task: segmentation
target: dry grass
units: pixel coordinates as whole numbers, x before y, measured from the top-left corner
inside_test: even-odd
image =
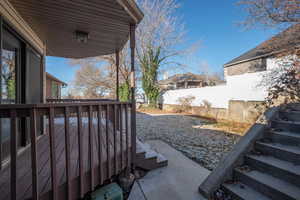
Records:
[[[138,112],[150,114],[162,114],[166,113],[165,111],[157,108],[143,107],[139,108],[138,107],[137,112]]]
[[[231,121],[223,120],[217,121],[214,119],[200,116],[182,112],[178,113],[179,112],[171,112],[163,110],[157,108],[153,108],[144,106],[136,110],[139,112],[149,114],[172,114],[189,116],[199,118],[203,120],[205,120],[206,123],[198,127],[194,127],[197,128],[207,129],[223,131],[229,133],[235,134],[243,136],[249,129],[252,125],[253,124],[245,123],[240,123]]]
[[[166,111],[158,108],[144,107],[140,107],[142,108],[137,109],[137,113],[138,112],[149,114],[176,114],[181,115],[185,115],[188,113],[181,113],[183,112],[179,113]]]
[[[205,128],[209,129],[218,130],[226,132],[243,136],[249,129],[252,125],[252,124],[245,123],[241,123],[230,121],[221,120],[223,121],[216,121],[214,120],[207,124],[201,126],[201,128]]]

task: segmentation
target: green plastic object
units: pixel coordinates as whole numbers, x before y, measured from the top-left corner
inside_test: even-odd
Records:
[[[91,194],[91,199],[94,200],[123,200],[123,192],[121,188],[120,188],[118,184],[114,183],[113,183],[99,189],[95,191]]]

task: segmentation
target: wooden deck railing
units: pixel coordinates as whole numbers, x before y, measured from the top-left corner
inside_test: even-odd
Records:
[[[4,174],[5,169],[1,169],[0,180],[4,181],[4,177],[9,177],[6,184],[0,185],[0,192],[3,185],[5,187],[10,181],[10,192],[8,198],[3,194],[3,199],[22,199],[26,198],[39,199],[74,199],[83,198],[86,193],[94,190],[97,185],[100,185],[126,169],[130,169],[134,157],[132,149],[135,149],[135,134],[131,118],[132,104],[113,101],[87,101],[78,103],[70,101],[69,103],[56,103],[25,105],[0,105],[0,118],[10,118],[10,163],[7,171],[10,175],[8,176]],[[22,162],[27,162],[21,159],[18,153],[18,146],[17,139],[20,134],[20,120],[25,120],[28,125],[25,131],[29,133],[30,143],[28,149],[31,166],[27,166],[30,172],[28,176],[20,173],[26,174],[22,167]],[[31,185],[25,186],[24,177],[31,177]],[[42,172],[49,168],[49,178]],[[45,144],[40,144],[44,140],[36,138],[47,138]],[[44,161],[45,157],[49,157],[49,162]],[[41,131],[44,135],[38,136]],[[46,184],[50,185],[48,191]],[[48,148],[49,143],[49,151],[43,150]],[[44,182],[44,178],[49,180]],[[44,167],[42,163],[46,163]]]
[[[47,99],[47,103],[71,103],[78,102],[76,103],[80,102],[82,103],[87,102],[111,102],[113,101],[114,102],[118,100],[110,99]]]

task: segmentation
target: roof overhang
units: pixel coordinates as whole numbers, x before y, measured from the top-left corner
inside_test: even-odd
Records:
[[[222,65],[224,66],[224,68],[232,66],[243,63],[252,61],[256,60],[270,57],[274,57],[274,56],[282,54],[282,53],[288,51],[286,50],[277,50],[279,51],[275,51],[261,55],[249,58],[250,59],[246,59],[239,61],[226,64]],[[299,49],[300,47],[300,45],[295,45],[297,46],[293,47]],[[289,51],[288,52],[289,54]]]
[[[71,58],[83,58],[111,54],[118,50],[122,49],[129,37],[130,28],[130,24],[137,24],[143,19],[143,14],[133,0],[57,0],[8,0],[44,43],[46,47],[47,56],[53,56]],[[76,32],[86,33],[87,42],[79,42]]]
[[[252,61],[255,60],[264,58],[269,57],[274,55],[276,53],[269,53],[267,54],[266,54],[258,56],[243,60],[240,61],[227,64],[222,65],[225,67],[223,68],[225,68],[239,64]]]
[[[117,0],[118,3],[122,6],[123,6],[123,7],[128,14],[135,20],[136,24],[140,23],[144,16],[143,12],[140,9],[136,4],[134,0]]]
[[[67,86],[68,84],[62,81],[56,77],[51,74],[47,72],[46,73],[46,79],[48,79],[52,81],[58,82],[59,83],[63,86]]]

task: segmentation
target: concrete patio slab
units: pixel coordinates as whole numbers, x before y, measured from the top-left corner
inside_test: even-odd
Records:
[[[199,185],[203,182],[208,175],[209,175],[210,171],[202,167],[198,164],[191,160],[185,156],[180,152],[171,147],[167,144],[161,141],[156,140],[154,141],[147,141],[147,143],[151,145],[152,149],[162,154],[168,159],[169,163],[167,167],[161,168],[150,172],[144,177],[136,182],[134,189],[139,191],[132,191],[132,194],[139,194],[137,195],[130,195],[129,200],[138,200],[143,199],[139,196],[143,193],[143,198],[147,200],[202,200],[206,199],[199,194],[198,189]]]
[[[143,192],[141,189],[140,184],[139,185],[138,181],[136,181],[133,186],[130,194],[128,200],[146,200]]]

